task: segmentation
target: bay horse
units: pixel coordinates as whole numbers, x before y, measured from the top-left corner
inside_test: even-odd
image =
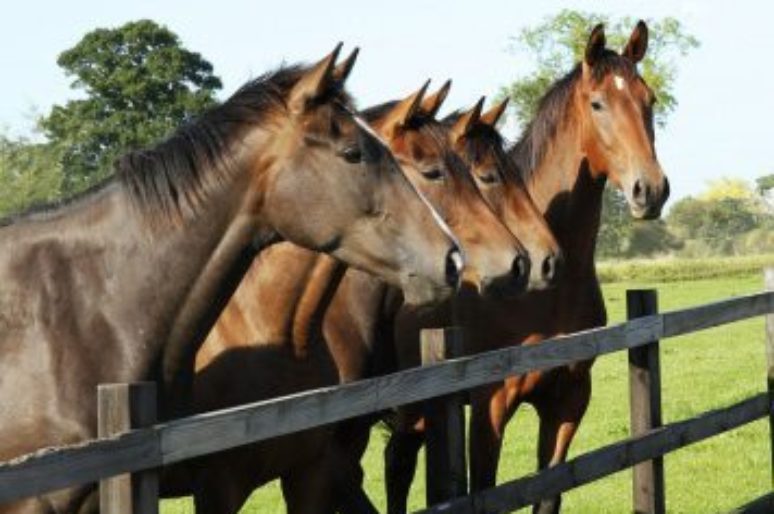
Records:
[[[205,411],[294,392],[306,388],[330,385],[340,382],[339,358],[359,358],[364,349],[343,341],[340,348],[329,347],[322,339],[321,321],[345,267],[329,257],[287,243],[276,245],[259,256],[248,272],[197,355],[197,372],[194,384],[194,408]],[[438,93],[425,97],[426,86],[399,102],[390,102],[361,113],[387,142],[406,173],[457,234],[468,264],[465,280],[478,280],[477,286],[487,294],[512,294],[508,286],[524,288],[526,277],[521,246],[487,206],[460,158],[453,154],[439,123],[433,118],[448,92],[448,82]],[[331,480],[336,473],[342,473],[340,459],[331,464],[332,427],[323,427],[214,455],[168,470],[162,487],[166,496],[190,495],[192,487],[198,513],[235,514],[255,487],[279,476],[290,513],[329,512],[347,491],[337,491]],[[271,305],[262,300],[270,294],[281,300]]]
[[[290,66],[248,83],[227,100],[153,148],[127,154],[116,165],[116,174],[103,184],[71,200],[3,220],[0,239],[0,460],[5,460],[48,446],[75,443],[96,435],[96,388],[99,383],[158,380],[162,394],[162,413],[168,417],[188,410],[195,353],[260,247],[285,239],[380,275],[419,301],[436,301],[450,294],[459,280],[461,259],[453,234],[403,174],[389,150],[353,112],[344,85],[358,52],[336,65],[341,45],[312,67]],[[98,507],[94,486],[82,486],[0,506],[1,513],[95,512]]]
[[[554,289],[530,292],[521,298],[487,303],[479,312],[474,327],[475,351],[491,350],[511,344],[533,344],[545,338],[606,325],[606,311],[594,264],[595,243],[599,228],[603,192],[607,179],[625,193],[633,218],[656,219],[669,195],[669,184],[656,157],[652,111],[655,95],[636,70],[647,49],[648,29],[642,20],[635,28],[621,55],[606,48],[603,25],[596,26],[590,34],[583,61],[549,88],[521,139],[509,152],[518,167],[531,197],[544,215],[565,256],[565,272]],[[542,469],[565,461],[569,447],[586,410],[591,395],[591,360],[542,372],[516,376],[471,392],[470,444],[471,488],[474,492],[494,486],[505,427],[522,402],[533,404],[539,416],[538,467]],[[415,460],[422,436],[403,431],[388,446],[388,460]],[[400,490],[388,511],[404,512],[411,470],[400,469],[388,479],[388,491]],[[542,514],[560,511],[561,497],[555,497],[534,505],[534,511]]]

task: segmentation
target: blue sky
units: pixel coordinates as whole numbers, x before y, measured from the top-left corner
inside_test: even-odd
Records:
[[[665,129],[657,133],[657,149],[676,198],[701,191],[707,181],[727,175],[751,180],[774,170],[774,136],[770,127],[774,114],[774,43],[771,28],[774,3],[761,1],[637,0],[552,1],[442,1],[394,0],[390,2],[340,1],[292,1],[226,0],[202,2],[174,0],[133,0],[129,3],[99,0],[27,1],[6,4],[0,24],[0,98],[0,125],[13,135],[30,133],[35,112],[46,112],[53,103],[61,103],[74,96],[67,79],[55,63],[57,55],[95,27],[116,26],[130,20],[147,17],[167,25],[180,36],[187,47],[205,55],[224,82],[224,97],[246,80],[282,62],[313,61],[329,51],[338,40],[345,41],[345,51],[360,45],[362,53],[348,85],[362,107],[408,94],[429,77],[439,83],[452,77],[454,84],[446,106],[448,110],[470,105],[482,94],[494,95],[500,86],[530,71],[530,56],[509,53],[509,37],[565,7],[641,18],[676,16],[703,45],[681,62],[675,93],[680,103]]]

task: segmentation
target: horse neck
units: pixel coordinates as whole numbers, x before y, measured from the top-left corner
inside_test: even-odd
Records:
[[[599,230],[604,180],[593,178],[584,154],[581,125],[577,118],[578,114],[569,106],[566,120],[560,123],[548,144],[546,151],[541,161],[531,173],[527,183],[528,190],[535,203],[547,221],[566,258],[568,272],[587,272],[594,267],[594,255],[597,235]]]
[[[145,342],[155,348],[155,363],[163,389],[164,410],[170,415],[180,414],[188,406],[196,353],[252,262],[262,238],[271,239],[271,231],[261,224],[260,215],[247,215],[242,211],[257,203],[251,185],[257,183],[251,172],[257,154],[235,156],[231,163],[233,170],[231,176],[204,200],[197,210],[177,226],[162,230],[136,230],[135,239],[145,242],[131,260],[124,263],[129,269],[128,276],[142,277],[143,283],[156,286],[153,296],[154,308],[146,309],[145,333],[156,339]],[[142,291],[134,289],[136,305],[143,305]],[[132,291],[132,283],[125,286]]]
[[[323,254],[318,254],[315,264],[305,288],[300,297],[293,314],[290,336],[296,356],[302,358],[308,354],[309,348],[314,342],[314,338],[323,339],[323,321],[346,270],[346,265],[331,256]]]

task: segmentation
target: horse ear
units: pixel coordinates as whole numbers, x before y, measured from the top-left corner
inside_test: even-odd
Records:
[[[604,31],[604,25],[600,23],[593,28],[588,40],[585,52],[585,63],[590,66],[593,66],[602,55],[605,49],[606,43],[606,39]]]
[[[452,82],[449,78],[441,87],[437,92],[424,98],[421,104],[421,111],[426,115],[432,118],[434,118],[448,95]]]
[[[393,107],[385,117],[383,122],[381,123],[383,135],[389,139],[393,138],[397,132],[407,125],[410,121],[420,110],[423,98],[431,80],[427,80],[419,90],[400,101]]]
[[[509,102],[509,97],[505,97],[501,102],[493,107],[488,111],[481,115],[480,122],[489,126],[494,127],[504,112]]]
[[[637,24],[632,33],[629,40],[622,53],[623,56],[635,63],[640,62],[646,54],[648,43],[648,28],[646,23],[641,19]]]
[[[471,130],[480,119],[483,105],[485,100],[485,96],[482,96],[478,101],[473,108],[461,115],[451,128],[451,136],[456,143],[468,135]]]
[[[359,48],[357,46],[346,59],[341,63],[334,68],[333,73],[333,77],[339,85],[343,85],[352,70],[358,56],[359,52]]]
[[[333,51],[303,74],[291,91],[288,101],[288,104],[292,112],[297,113],[304,112],[310,103],[319,98],[329,91],[335,82],[334,73],[334,66],[343,44],[339,42]]]

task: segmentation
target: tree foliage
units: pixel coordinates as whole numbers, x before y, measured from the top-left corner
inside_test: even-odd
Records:
[[[604,220],[600,227],[597,243],[597,255],[602,258],[643,257],[672,252],[683,247],[680,239],[671,233],[667,225],[661,220],[645,222],[632,219],[627,201],[620,191],[608,184],[603,194],[602,216]]]
[[[150,20],[141,20],[113,29],[98,29],[89,33],[76,45],[59,56],[58,63],[73,80],[72,87],[82,93],[83,97],[54,107],[50,113],[40,120],[40,126],[53,145],[60,148],[64,192],[69,192],[83,188],[110,173],[112,161],[120,154],[128,150],[148,145],[215,102],[214,94],[221,86],[221,81],[213,73],[212,65],[199,54],[185,49],[176,34]]]
[[[60,194],[62,178],[61,168],[59,164],[59,156],[55,148],[47,144],[31,142],[25,139],[13,140],[5,136],[0,136],[0,217],[25,209],[29,204],[47,202],[53,200]]]
[[[765,206],[773,217],[774,215],[774,174],[771,174],[760,177],[756,180],[756,191],[760,196]]]
[[[767,195],[770,191],[774,191],[774,174],[771,174],[760,177],[756,180],[756,188],[760,195]]]
[[[598,23],[605,23],[609,48],[623,49],[637,20],[629,17],[613,19],[605,15],[566,9],[553,16],[547,17],[541,24],[523,29],[513,40],[514,50],[523,49],[534,57],[536,66],[532,72],[504,88],[502,94],[511,98],[517,120],[522,127],[533,117],[539,100],[551,84],[569,71],[582,58],[591,28]],[[640,66],[643,77],[656,94],[655,118],[660,127],[665,124],[668,116],[677,107],[677,100],[674,95],[674,84],[677,74],[677,60],[699,45],[698,39],[686,32],[678,19],[668,17],[658,20],[647,20],[650,29],[648,51]]]
[[[704,247],[712,251],[726,254],[733,253],[735,240],[740,236],[758,227],[762,221],[761,215],[749,200],[733,197],[723,197],[706,199],[687,197],[675,203],[669,213],[668,222],[672,230],[683,239],[697,241]]]

